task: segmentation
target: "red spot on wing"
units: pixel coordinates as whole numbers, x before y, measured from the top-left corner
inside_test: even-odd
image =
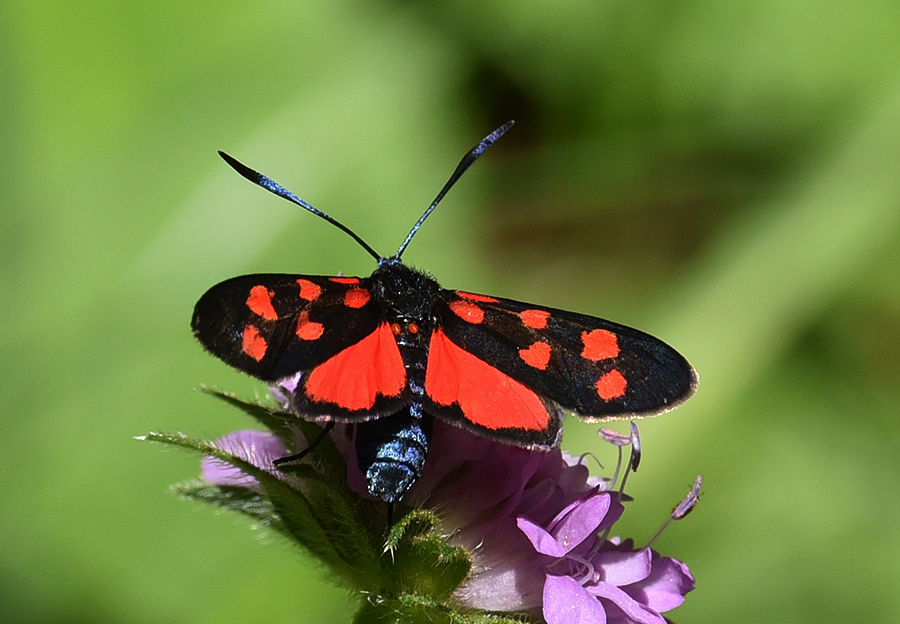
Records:
[[[401,393],[406,383],[406,373],[399,349],[388,324],[383,322],[377,329],[357,343],[341,351],[312,370],[306,380],[305,393],[312,401],[332,403],[348,411],[358,411],[372,408],[378,396],[394,397]]]
[[[314,322],[309,320],[309,313],[306,311],[302,311],[298,316],[298,321],[295,333],[300,339],[310,341],[317,340],[324,333],[324,326],[320,323]]]
[[[624,396],[627,388],[627,382],[624,376],[617,370],[614,369],[600,377],[596,384],[597,392],[600,398],[607,401]]]
[[[546,328],[548,319],[551,313],[545,310],[530,309],[519,312],[519,315],[522,320],[523,324],[532,329],[542,329]]]
[[[300,287],[300,298],[308,301],[312,301],[316,299],[320,296],[322,289],[319,285],[311,281],[302,278],[297,280],[297,282]]]
[[[589,332],[586,331],[582,333],[582,340],[584,347],[581,355],[589,360],[596,361],[613,358],[619,354],[619,348],[617,338],[615,334],[607,330],[601,329],[596,329]]]
[[[460,297],[467,300],[471,301],[489,303],[499,303],[499,300],[493,297],[473,293],[463,292],[458,291],[456,294]]]
[[[360,280],[356,277],[332,277],[328,279],[332,282],[340,284],[358,284]]]
[[[548,364],[551,354],[551,348],[549,344],[545,342],[540,341],[534,343],[526,349],[519,349],[519,357],[527,364],[540,370],[545,370]]]
[[[262,285],[257,285],[251,288],[246,304],[251,311],[265,319],[271,321],[277,320],[278,316],[272,304],[272,299],[274,292]]]
[[[357,309],[363,307],[371,298],[369,291],[363,288],[357,288],[359,287],[347,290],[344,296],[344,304],[348,307]]]
[[[252,325],[248,325],[244,330],[242,334],[242,349],[244,353],[258,362],[264,357],[268,346],[266,341],[259,333],[258,329]]]
[[[474,324],[480,324],[484,318],[484,311],[476,305],[467,301],[461,300],[454,300],[448,304],[452,312],[465,321]]]
[[[468,422],[493,430],[509,428],[539,431],[547,429],[550,423],[550,414],[537,394],[522,384],[480,359],[455,344],[438,327],[431,336],[425,382],[426,395],[436,404],[446,406],[458,404]]]

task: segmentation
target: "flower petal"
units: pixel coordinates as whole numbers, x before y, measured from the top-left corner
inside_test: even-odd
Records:
[[[526,536],[532,544],[537,552],[554,557],[563,557],[568,551],[551,534],[547,533],[544,529],[525,518],[519,517],[517,520],[517,526]]]
[[[455,596],[469,606],[493,612],[525,612],[539,609],[542,603],[542,589],[544,585],[545,573],[537,560],[544,557],[530,550],[529,556],[522,556],[520,549],[518,556],[514,553],[490,567],[476,570],[468,580],[455,592]]]
[[[605,609],[609,614],[609,620],[616,622],[627,622],[631,624],[666,624],[665,619],[656,612],[646,608],[623,590],[608,583],[602,582],[585,588],[589,593],[603,599]],[[625,617],[617,617],[620,611]]]
[[[645,548],[637,551],[616,549],[612,550],[601,550],[598,554],[591,558],[591,562],[600,573],[600,580],[616,586],[628,585],[642,581],[650,575],[652,570],[651,561],[652,563],[651,551]]]
[[[214,441],[215,446],[260,468],[273,471],[273,460],[289,454],[283,442],[277,437],[270,433],[252,430],[238,430]],[[212,485],[236,487],[254,488],[258,486],[258,481],[253,477],[246,474],[236,467],[224,461],[211,457],[204,457],[201,466],[201,474],[204,481]]]
[[[683,603],[685,594],[695,589],[694,579],[685,563],[669,557],[660,557],[654,552],[655,558],[652,565],[652,571],[648,577],[635,586],[622,588],[637,600],[658,612],[664,612],[675,608]]]
[[[606,624],[607,619],[605,610],[599,600],[586,591],[580,584],[570,577],[547,575],[543,593],[543,615],[547,624]]]
[[[575,502],[567,508],[567,512],[559,520],[550,531],[558,543],[567,552],[571,551],[587,539],[595,534],[610,507],[612,496],[608,493],[600,493]]]
[[[608,479],[600,477],[591,476],[590,472],[582,457],[574,457],[565,452],[562,452],[562,459],[568,469],[562,471],[558,480],[559,486],[565,491],[570,492],[583,491],[587,489],[595,488],[599,491],[605,489],[608,483]]]

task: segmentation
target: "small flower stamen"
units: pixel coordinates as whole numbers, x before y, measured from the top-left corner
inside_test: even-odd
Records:
[[[672,512],[660,528],[648,542],[646,547],[650,547],[653,543],[663,532],[671,522],[682,519],[692,511],[699,501],[700,490],[702,486],[702,476],[698,475],[688,494],[674,507]]]

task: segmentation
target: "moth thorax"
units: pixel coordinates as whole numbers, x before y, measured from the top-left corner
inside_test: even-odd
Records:
[[[422,319],[427,317],[430,313],[435,299],[441,289],[435,281],[423,273],[397,262],[383,265],[373,273],[372,278],[375,282],[375,290],[380,304],[386,316],[392,318]]]

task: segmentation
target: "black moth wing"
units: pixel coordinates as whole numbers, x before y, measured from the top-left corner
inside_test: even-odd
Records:
[[[371,297],[363,306],[351,307],[345,304],[346,293],[353,288],[361,288],[370,293],[367,277],[348,284],[352,278],[279,274],[255,274],[231,278],[212,287],[200,298],[195,307],[192,322],[194,334],[207,350],[233,367],[267,382],[275,382],[312,369],[346,348],[355,344],[376,330],[382,320],[379,307]],[[256,332],[266,345],[259,359],[247,353],[245,334],[249,329]],[[310,323],[322,333],[307,330],[307,340],[297,336],[300,323]],[[271,312],[265,311],[265,300],[258,288],[263,286],[270,295]],[[307,283],[305,295],[308,299],[301,298],[301,280]],[[255,295],[255,302],[251,305],[251,296]]]
[[[598,420],[655,415],[670,410],[691,396],[697,384],[696,373],[685,359],[674,349],[655,337],[635,329],[595,317],[511,300],[453,291],[445,291],[433,309],[446,335],[452,342],[530,388],[541,396],[588,420]],[[616,356],[597,359],[586,357],[585,336],[600,329],[615,335]],[[618,396],[603,398],[598,391],[598,381],[609,373],[625,377],[624,391]],[[537,343],[545,343],[550,358],[537,363],[522,353]],[[461,302],[466,306],[476,306],[481,312],[474,316],[456,314],[450,307]]]

